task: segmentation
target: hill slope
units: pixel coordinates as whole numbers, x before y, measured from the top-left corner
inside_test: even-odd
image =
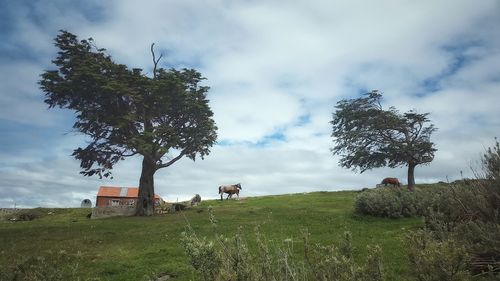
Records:
[[[250,241],[254,239],[254,228],[259,224],[261,233],[278,244],[287,239],[291,239],[299,252],[302,241],[300,231],[306,227],[311,234],[311,242],[328,243],[337,240],[344,231],[351,231],[356,255],[364,256],[367,244],[379,244],[382,248],[387,280],[406,280],[407,260],[402,239],[406,233],[422,226],[422,219],[400,219],[396,220],[353,216],[353,208],[356,192],[343,192],[318,192],[312,193],[248,198],[244,200],[216,201],[204,201],[200,206],[181,212],[146,218],[127,217],[90,220],[85,217],[91,211],[87,209],[33,209],[40,217],[32,221],[14,222],[0,221],[0,270],[8,275],[29,266],[49,274],[67,274],[67,276],[77,276],[82,280],[149,280],[157,276],[167,274],[174,277],[168,280],[189,280],[193,278],[193,272],[188,263],[180,242],[180,234],[189,223],[200,236],[214,237],[214,233],[209,221],[208,207],[211,207],[218,222],[218,232],[231,235],[241,226],[246,237]]]

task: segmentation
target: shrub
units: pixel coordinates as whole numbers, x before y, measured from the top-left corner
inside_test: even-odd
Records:
[[[362,193],[357,196],[355,203],[355,211],[357,214],[393,218],[420,216],[424,216],[430,209],[439,209],[440,197],[444,196],[445,191],[445,187],[437,187],[435,188],[431,188],[421,189],[417,188],[413,191],[402,189],[379,188]]]
[[[13,221],[32,221],[32,220],[40,218],[42,216],[42,212],[38,209],[29,209],[25,210],[20,210],[13,213],[7,217],[8,220]]]
[[[378,246],[368,246],[368,255],[364,264],[359,264],[354,261],[353,256],[353,248],[351,242],[352,238],[350,233],[346,232],[343,238],[338,245],[331,245],[323,246],[318,244],[310,246],[307,240],[307,236],[305,236],[305,251],[306,255],[305,259],[309,268],[311,280],[367,280],[384,280],[382,260],[381,257],[381,248]]]
[[[500,270],[500,146],[497,140],[495,147],[487,149],[481,160],[483,170],[475,173],[479,178],[474,180],[468,179],[451,183],[450,188],[444,189],[441,195],[436,197],[436,201],[425,214],[426,230],[409,238],[410,248],[411,248],[410,259],[420,276],[418,280],[463,280],[456,276],[468,277],[464,266],[474,274],[482,276],[488,275],[498,279]],[[468,257],[462,260],[461,257]]]
[[[494,146],[488,148],[481,158],[482,169],[484,173],[484,178],[497,183],[500,179],[500,144],[496,138],[495,139],[496,141]]]
[[[478,276],[488,275],[498,279],[500,270],[500,145],[497,140],[495,145],[487,149],[481,158],[481,172],[474,171],[477,179],[462,179],[449,184],[422,189],[417,189],[413,192],[396,189],[377,189],[359,194],[355,203],[355,209],[358,214],[395,218],[413,216],[425,216],[426,228],[408,236],[407,241],[410,251],[409,256],[413,272],[417,280],[467,280],[472,277],[469,271]]]
[[[409,248],[409,253],[410,269],[414,278],[419,281],[462,281],[469,280],[471,276],[467,268],[469,258],[465,248],[462,244],[453,239],[449,238],[444,240],[437,240],[432,237],[431,233],[425,230],[420,230],[408,235],[407,239]]]
[[[192,229],[193,228],[188,227],[186,231],[182,233],[182,242],[187,255],[189,259],[191,265],[201,274],[204,280],[215,280],[216,276],[219,274],[221,265],[220,257],[214,246],[214,243],[206,240],[206,238],[199,238]]]
[[[251,250],[243,237],[241,227],[234,236],[227,238],[216,233],[214,241],[209,240],[204,237],[198,237],[192,228],[188,225],[182,235],[181,240],[190,263],[199,275],[202,280],[260,280],[264,281],[271,280],[275,281],[284,280],[335,280],[348,281],[352,280],[363,281],[377,281],[384,280],[380,246],[369,247],[369,253],[364,262],[356,261],[353,256],[353,250],[351,234],[347,231],[339,244],[326,245],[310,244],[309,239],[310,235],[307,230],[303,230],[304,257],[298,256],[294,250],[294,239],[286,239],[281,243],[274,243],[261,234],[258,226],[255,230],[255,249]],[[210,219],[217,231],[216,222],[210,210]]]

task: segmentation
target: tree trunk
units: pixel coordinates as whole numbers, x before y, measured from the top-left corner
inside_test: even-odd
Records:
[[[155,164],[150,157],[144,156],[142,165],[142,169],[139,186],[139,191],[138,198],[136,206],[136,216],[152,216],[154,213],[154,182]]]
[[[416,164],[410,163],[408,165],[408,190],[413,192],[415,184],[414,174],[414,170],[416,166]]]

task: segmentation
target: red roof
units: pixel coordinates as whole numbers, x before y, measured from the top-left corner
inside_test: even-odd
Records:
[[[100,197],[108,197],[129,198],[138,198],[138,193],[139,189],[136,187],[119,187],[105,186],[101,186],[99,189],[97,196]],[[155,194],[155,199],[160,199],[159,195]]]

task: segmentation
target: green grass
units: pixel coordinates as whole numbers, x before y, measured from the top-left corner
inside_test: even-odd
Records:
[[[209,221],[208,205],[212,207],[218,223],[217,231],[227,236],[233,235],[240,226],[251,247],[255,228],[259,224],[261,233],[278,245],[284,240],[291,238],[299,253],[302,245],[301,230],[306,229],[311,233],[310,242],[325,244],[335,241],[347,230],[352,233],[356,257],[365,257],[367,244],[379,244],[383,250],[384,267],[388,280],[406,280],[408,275],[408,266],[403,238],[410,231],[417,229],[423,225],[422,219],[388,219],[354,216],[353,211],[354,202],[357,192],[343,192],[318,192],[312,193],[249,198],[238,201],[204,201],[201,205],[183,212],[152,217],[123,217],[94,220],[86,219],[89,209],[34,209],[41,217],[32,221],[18,222],[0,221],[0,270],[9,271],[31,257],[58,255],[69,255],[69,259],[61,261],[57,266],[61,268],[70,268],[83,280],[148,280],[161,274],[168,274],[175,277],[169,280],[192,280],[194,273],[188,263],[180,242],[180,235],[188,222],[200,236],[214,237],[214,231]]]

